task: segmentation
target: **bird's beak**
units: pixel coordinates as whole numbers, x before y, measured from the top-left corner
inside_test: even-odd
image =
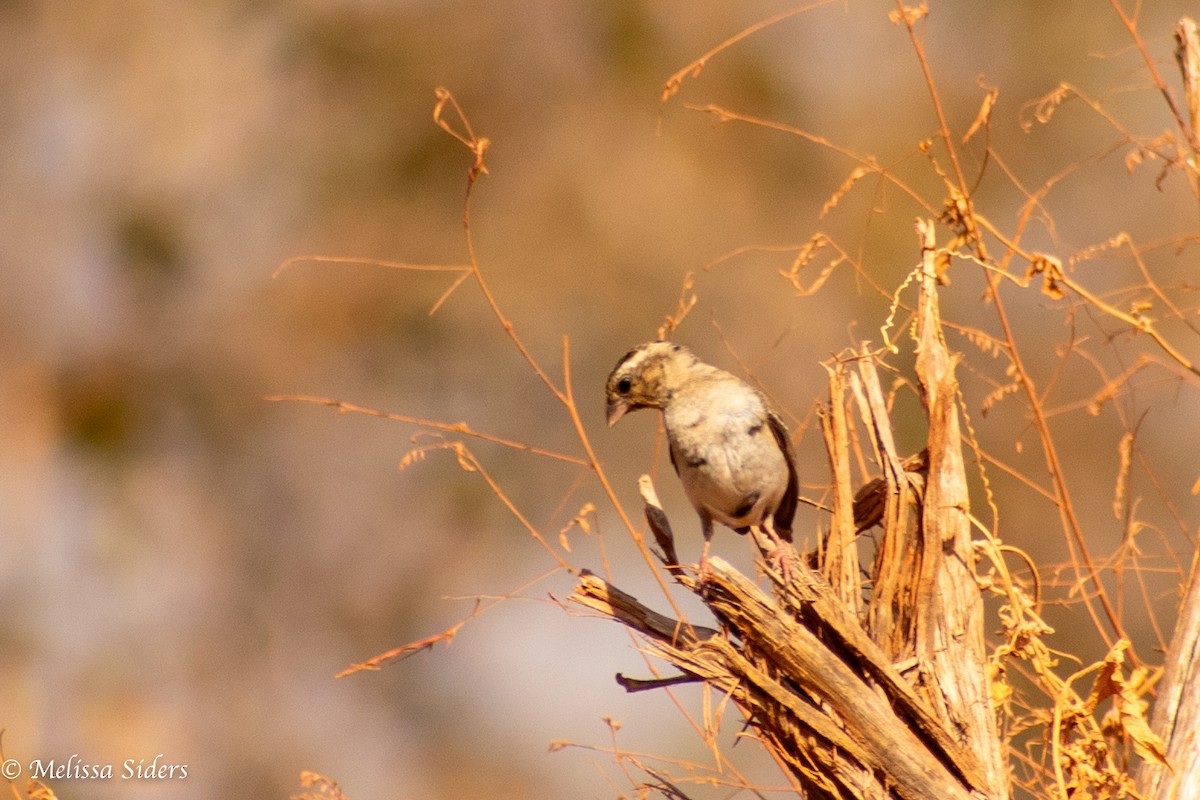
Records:
[[[630,408],[630,403],[626,400],[619,397],[609,401],[607,405],[607,422],[609,427],[613,426]]]

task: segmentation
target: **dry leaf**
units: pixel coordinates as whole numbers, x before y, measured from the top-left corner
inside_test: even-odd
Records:
[[[1145,685],[1143,681],[1127,681],[1120,670],[1125,658],[1124,654],[1131,644],[1128,639],[1120,639],[1110,650],[1095,680],[1086,705],[1088,711],[1092,713],[1100,702],[1112,697],[1121,735],[1129,740],[1140,757],[1146,760],[1152,760],[1170,768],[1166,758],[1165,744],[1150,728],[1145,716],[1146,702],[1140,698],[1137,686]]]
[[[993,87],[988,91],[983,100],[979,111],[974,121],[962,139],[962,144],[967,144],[976,132],[982,127],[986,126],[989,122],[991,113],[999,94],[999,88]]]
[[[1131,465],[1132,452],[1134,439],[1132,432],[1127,432],[1122,438],[1118,446],[1119,460],[1119,466],[1112,507],[1115,518],[1119,520],[1122,518]]]
[[[1026,272],[1026,277],[1031,278],[1040,274],[1043,278],[1043,293],[1056,300],[1062,299],[1066,295],[1060,284],[1063,277],[1061,260],[1044,254],[1035,254],[1030,266]]]
[[[824,219],[831,210],[837,206],[840,201],[858,181],[871,171],[862,166],[855,167],[847,178],[835,191],[831,196],[823,205],[819,215],[819,219]]]
[[[1050,93],[1026,104],[1023,109],[1033,106],[1034,112],[1034,119],[1041,124],[1048,123],[1056,110],[1073,92],[1072,88],[1066,84],[1061,84]],[[1032,129],[1033,125],[1027,119],[1023,119],[1019,122],[1023,130],[1027,133]]]
[[[1139,166],[1145,161],[1145,156],[1140,148],[1132,148],[1126,156],[1124,162],[1127,172],[1131,174],[1137,166]]]
[[[922,18],[928,15],[928,6],[924,1],[918,6],[904,6],[899,10],[894,10],[889,13],[889,20],[895,24],[900,24],[901,22],[910,27]]]
[[[579,527],[585,534],[591,534],[591,524],[589,520],[589,516],[595,513],[595,505],[589,501],[583,505],[578,513],[564,526],[559,530],[559,542],[563,549],[568,553],[572,552],[567,535],[570,530],[575,527]]]

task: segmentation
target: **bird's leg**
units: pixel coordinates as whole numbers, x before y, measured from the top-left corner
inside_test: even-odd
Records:
[[[698,568],[698,576],[701,586],[710,580],[712,574],[709,562],[709,556],[712,534],[713,536],[713,524],[710,518],[704,517],[702,520],[703,543],[701,556]]]
[[[787,543],[782,540],[775,531],[773,520],[768,517],[763,520],[761,527],[774,547],[767,556],[768,563],[781,574],[785,582],[791,582],[792,572]]]

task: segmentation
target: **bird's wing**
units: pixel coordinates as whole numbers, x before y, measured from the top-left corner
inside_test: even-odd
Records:
[[[786,541],[792,542],[792,527],[799,497],[794,448],[788,431],[782,419],[774,411],[768,410],[768,421],[770,429],[784,455],[788,470],[788,484],[774,516],[774,525],[776,533]]]

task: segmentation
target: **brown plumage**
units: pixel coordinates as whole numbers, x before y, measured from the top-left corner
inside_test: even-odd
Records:
[[[700,566],[705,567],[715,520],[743,534],[758,524],[775,540],[792,541],[792,526],[798,499],[798,484],[793,447],[785,425],[758,391],[734,375],[702,362],[683,345],[662,341],[644,343],[627,353],[612,371],[606,384],[607,416],[610,427],[628,411],[643,408],[661,409],[672,461],[688,497],[700,517],[705,543]]]

